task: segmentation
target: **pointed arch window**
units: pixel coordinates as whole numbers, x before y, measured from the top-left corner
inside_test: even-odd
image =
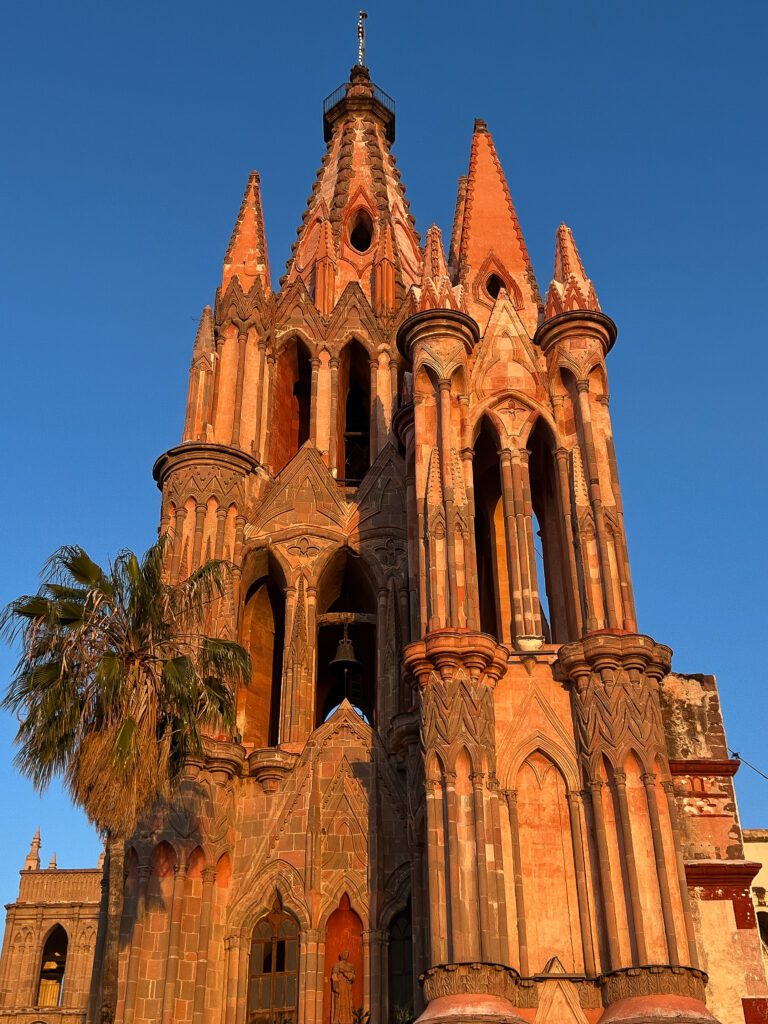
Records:
[[[68,947],[68,936],[62,925],[56,925],[50,933],[43,948],[38,988],[37,1001],[37,1007],[59,1007],[61,1002]]]
[[[509,622],[511,614],[506,562],[506,551],[501,482],[498,451],[499,445],[498,437],[488,421],[484,419],[473,449],[473,478],[475,501],[475,541],[477,564],[477,582],[481,630],[501,641],[508,639]]]
[[[281,351],[277,360],[275,384],[275,414],[268,428],[272,446],[270,462],[273,473],[278,473],[310,437],[312,393],[312,373],[310,352],[300,338],[291,338]]]
[[[339,479],[349,486],[358,486],[370,467],[371,373],[369,356],[364,347],[354,339],[343,351],[340,362],[339,383],[339,400],[338,405],[340,420],[338,424],[340,447],[344,462],[340,464]]]
[[[285,618],[284,577],[272,560],[261,551],[253,568],[255,579],[246,592],[241,625],[241,642],[251,655],[251,678],[247,686],[240,687],[238,694],[238,727],[244,742],[257,748],[277,745],[279,732],[284,646]]]
[[[276,897],[270,912],[257,923],[252,934],[250,958],[247,1024],[270,1024],[274,1021],[289,1024],[297,1019],[298,988],[299,928],[294,917],[283,910],[279,897]]]

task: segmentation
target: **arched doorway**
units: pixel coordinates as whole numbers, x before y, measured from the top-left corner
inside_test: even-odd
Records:
[[[299,927],[295,918],[283,910],[279,897],[276,897],[270,912],[260,919],[252,933],[249,967],[247,1017],[248,1024],[272,1024],[277,1021],[289,1024],[297,1020],[298,994],[299,939]]]
[[[324,982],[323,989],[323,1024],[353,1024],[355,1011],[364,1009],[364,971],[362,934],[363,928],[361,920],[351,907],[349,896],[345,893],[341,898],[338,908],[330,915],[326,926]]]

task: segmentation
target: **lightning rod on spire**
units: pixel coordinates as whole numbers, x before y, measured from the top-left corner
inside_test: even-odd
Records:
[[[366,47],[365,34],[365,21],[368,16],[366,11],[360,9],[357,26],[358,46],[358,60],[357,62],[359,66],[365,66],[365,51]]]

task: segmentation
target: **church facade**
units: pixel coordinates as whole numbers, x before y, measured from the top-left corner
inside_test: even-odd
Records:
[[[173,804],[146,822],[127,849],[118,1013],[120,1024],[360,1024],[528,1021],[537,1024],[648,1022],[766,1024],[768,992],[749,884],[760,866],[746,859],[714,678],[675,674],[669,648],[638,630],[610,416],[607,363],[618,329],[601,308],[567,226],[557,231],[553,280],[540,294],[502,166],[485,122],[475,122],[467,177],[461,178],[448,252],[436,226],[418,236],[393,153],[395,106],[360,63],[323,107],[326,148],[279,291],[272,290],[258,174],[248,180],[213,307],[205,306],[195,338],[182,442],[159,458],[153,470],[162,494],[161,531],[173,538],[167,572],[178,580],[211,556],[235,563],[236,582],[216,611],[217,628],[250,650],[253,677],[238,695],[238,735],[210,737],[205,758],[190,764]],[[95,1022],[104,921],[102,873],[40,868],[37,836],[8,915],[0,971],[0,1023]]]

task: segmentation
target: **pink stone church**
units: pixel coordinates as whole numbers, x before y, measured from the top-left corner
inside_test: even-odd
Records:
[[[253,677],[238,695],[238,732],[209,739],[205,758],[190,764],[172,806],[148,819],[127,847],[118,1011],[119,1024],[422,1024],[767,1024],[768,991],[749,884],[760,866],[745,857],[716,685],[712,676],[676,674],[670,649],[642,632],[637,622],[609,405],[608,361],[618,328],[602,308],[566,225],[556,232],[553,280],[540,292],[502,166],[486,123],[476,120],[447,247],[437,226],[419,236],[393,154],[395,106],[360,63],[322,106],[325,152],[277,291],[270,273],[258,173],[249,177],[212,306],[205,306],[194,343],[183,437],[153,467],[161,497],[161,530],[172,537],[171,577],[179,579],[210,557],[231,559],[238,575],[218,626],[252,653]],[[37,836],[22,871],[18,900],[9,906],[0,970],[0,1024],[96,1024],[105,920],[103,871],[44,868]]]

